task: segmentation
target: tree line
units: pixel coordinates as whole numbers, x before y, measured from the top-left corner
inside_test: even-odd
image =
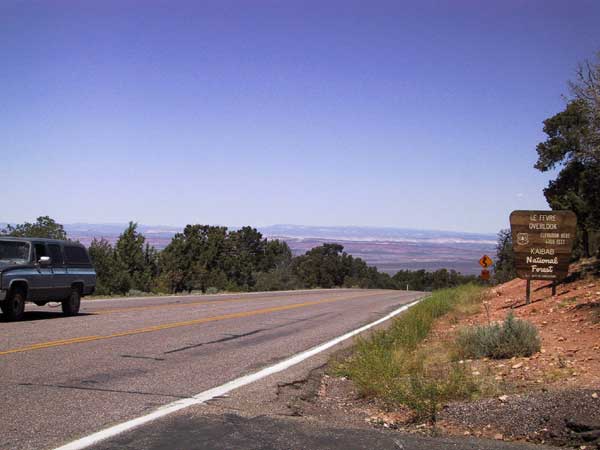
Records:
[[[537,145],[538,159],[534,167],[543,172],[555,169],[560,169],[556,178],[550,181],[544,192],[547,201],[552,209],[570,209],[578,216],[578,237],[575,252],[575,257],[589,257],[600,250],[600,161],[600,51],[594,61],[586,61],[578,66],[576,80],[569,82],[570,92],[564,110],[545,120],[543,130],[548,138]]]
[[[234,230],[221,226],[199,225],[187,225],[181,233],[177,233],[163,251],[156,250],[139,231],[136,223],[130,222],[113,245],[104,238],[93,240],[88,250],[97,273],[97,293],[101,295],[134,295],[140,293],[175,293],[201,291],[205,293],[251,291],[261,291],[345,287],[423,290],[433,290],[476,281],[477,277],[463,275],[453,270],[442,269],[432,272],[423,270],[399,272],[392,276],[367,265],[365,261],[346,253],[341,244],[329,243],[313,248],[302,255],[294,256],[286,241],[264,238],[260,232],[249,226]],[[9,226],[1,231],[3,235],[69,239],[63,227],[48,216],[38,218],[36,222]]]
[[[402,270],[396,273],[392,278],[398,289],[405,289],[421,291],[431,291],[451,287],[455,287],[463,284],[476,283],[480,281],[477,275],[464,275],[454,270],[448,270],[444,268],[432,272],[424,270]]]

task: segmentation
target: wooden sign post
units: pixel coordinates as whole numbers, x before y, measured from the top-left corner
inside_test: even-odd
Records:
[[[511,231],[516,270],[518,277],[527,280],[526,297],[526,302],[530,304],[530,280],[545,280],[552,281],[553,295],[556,291],[556,283],[567,276],[573,243],[576,233],[577,218],[572,211],[513,211],[510,216]]]

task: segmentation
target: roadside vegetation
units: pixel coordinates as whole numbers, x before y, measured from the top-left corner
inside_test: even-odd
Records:
[[[345,252],[343,246],[335,243],[326,243],[294,257],[289,247],[283,240],[268,240],[254,228],[248,226],[232,231],[225,227],[202,225],[189,225],[176,235],[164,250],[159,251],[149,245],[144,236],[137,229],[137,224],[131,222],[114,244],[105,239],[94,239],[88,249],[98,275],[96,294],[101,296],[114,295],[142,296],[146,294],[169,294],[199,292],[211,294],[223,292],[267,291],[301,289],[346,287],[423,290],[433,290],[476,281],[476,276],[465,276],[452,270],[441,269],[434,272],[419,271],[401,271],[392,276],[367,265],[364,261]],[[26,223],[8,227],[0,233],[6,235],[68,239],[64,227],[49,217],[39,217],[35,223]]]
[[[388,407],[406,406],[412,409],[417,420],[427,419],[434,423],[440,405],[446,401],[470,398],[482,390],[465,365],[450,359],[450,348],[439,348],[434,352],[424,343],[436,320],[451,313],[456,317],[477,311],[481,302],[483,288],[473,285],[466,285],[457,288],[438,290],[394,320],[388,329],[377,331],[367,338],[358,339],[355,350],[350,358],[338,365],[338,372],[352,379],[363,396],[377,397]]]
[[[434,424],[442,404],[456,400],[468,400],[496,394],[497,390],[495,382],[483,376],[475,376],[468,360],[485,357],[506,358],[517,356],[528,356],[540,349],[539,335],[533,325],[509,315],[502,325],[490,324],[484,327],[471,327],[459,330],[454,340],[440,340],[430,336],[437,319],[456,323],[480,311],[486,290],[482,287],[471,284],[454,288],[438,290],[397,318],[388,329],[377,331],[367,338],[358,339],[352,356],[336,365],[336,373],[351,378],[363,396],[377,398],[390,410],[402,406],[411,408],[415,420],[426,420]]]

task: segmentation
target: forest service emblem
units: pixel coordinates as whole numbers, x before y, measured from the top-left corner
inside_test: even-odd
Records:
[[[523,246],[528,244],[529,242],[529,240],[528,233],[518,233],[517,236],[517,244]]]

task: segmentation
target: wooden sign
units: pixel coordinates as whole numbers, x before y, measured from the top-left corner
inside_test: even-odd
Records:
[[[480,258],[479,263],[484,269],[491,266],[493,263],[492,259],[487,255],[483,255],[483,256],[484,257]]]
[[[513,211],[510,216],[511,231],[517,274],[520,278],[531,280],[540,280],[557,281],[567,277],[573,244],[576,234],[577,219],[573,211]]]

